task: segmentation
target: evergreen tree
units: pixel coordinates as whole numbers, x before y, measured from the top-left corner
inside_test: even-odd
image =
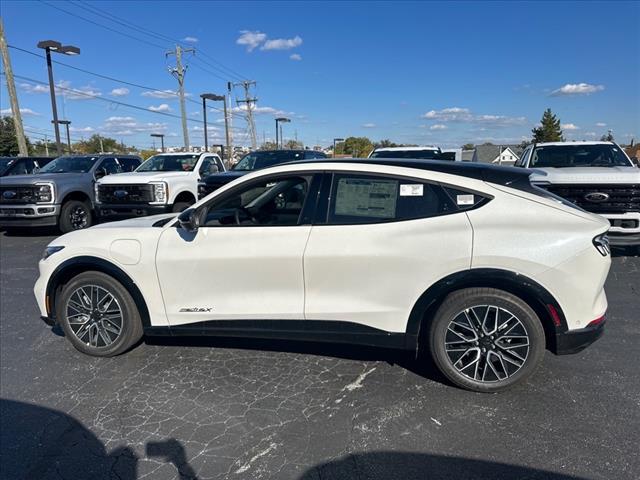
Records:
[[[16,156],[19,151],[17,139],[14,126],[13,118],[9,116],[0,117],[0,156]]]
[[[532,129],[534,143],[565,141],[560,126],[560,120],[552,113],[551,109],[546,109],[542,117],[540,126]]]
[[[604,135],[602,135],[600,140],[603,141],[612,142],[614,141],[614,137],[612,131],[610,130]]]

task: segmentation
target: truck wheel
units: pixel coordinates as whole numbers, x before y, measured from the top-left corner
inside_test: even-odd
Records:
[[[463,388],[478,392],[494,392],[503,390],[523,381],[533,373],[541,361],[545,351],[545,334],[539,318],[530,306],[521,299],[505,291],[488,288],[470,288],[453,292],[443,302],[430,325],[429,338],[431,355],[438,368],[451,382]]]
[[[172,208],[172,212],[175,213],[179,213],[185,210],[190,207],[194,203],[192,202],[184,201],[180,201],[173,204]]]
[[[62,205],[59,222],[59,228],[62,233],[67,233],[76,230],[87,228],[91,226],[93,222],[93,217],[91,207],[88,203],[78,200],[70,200]]]
[[[136,304],[127,290],[114,278],[101,272],[89,271],[76,276],[65,286],[60,296],[56,301],[56,315],[66,336],[77,350],[89,355],[106,357],[118,355],[133,346],[142,336],[143,332],[141,320]]]

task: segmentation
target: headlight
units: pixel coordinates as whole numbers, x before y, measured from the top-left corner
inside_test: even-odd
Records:
[[[163,203],[161,204],[167,203],[168,195],[168,190],[166,182],[152,182],[153,187],[154,197],[154,203]]]
[[[593,239],[593,243],[599,253],[603,256],[608,256],[610,253],[610,249],[609,240],[606,233],[597,236]]]
[[[58,252],[66,247],[63,246],[47,246],[44,251],[43,253],[42,260],[45,260],[52,255],[57,252]]]
[[[35,185],[36,189],[35,194],[37,203],[53,203],[54,191],[53,184],[49,183],[39,183]]]

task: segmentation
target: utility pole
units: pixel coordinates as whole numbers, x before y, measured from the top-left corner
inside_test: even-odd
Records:
[[[183,49],[180,45],[176,45],[175,51],[166,52],[165,57],[172,55],[176,56],[176,68],[169,68],[169,72],[178,80],[180,104],[181,109],[182,125],[185,151],[189,151],[189,139],[188,134],[185,102],[184,87],[184,78],[186,71],[186,67],[183,67],[182,62],[182,54],[191,52],[195,54],[195,49],[191,48]]]
[[[246,110],[246,114],[249,132],[251,137],[252,147],[254,151],[257,147],[257,143],[256,132],[252,109],[254,104],[256,103],[258,99],[250,97],[250,87],[256,85],[256,81],[249,81],[247,80],[237,83],[232,84],[235,86],[241,86],[244,88],[245,96],[245,100],[237,100],[237,103],[245,103],[247,106]]]
[[[232,120],[233,118],[231,110],[232,102],[231,104],[232,83],[227,81],[227,102],[226,102],[229,107],[229,111],[225,112],[226,132],[228,163],[229,167],[233,162],[233,158],[234,152],[233,143]]]
[[[46,134],[44,135],[45,151],[45,155],[48,156],[49,156],[48,138]]]
[[[104,153],[103,141],[101,136],[98,133],[98,137],[100,146],[100,153]]]
[[[10,102],[19,151],[19,156],[28,156],[28,152],[18,100],[13,75],[6,39],[5,39],[3,23],[0,16],[0,48]]]

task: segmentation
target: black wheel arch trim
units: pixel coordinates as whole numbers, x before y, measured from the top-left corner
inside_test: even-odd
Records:
[[[517,296],[527,303],[536,313],[540,319],[544,328],[547,348],[553,352],[557,353],[557,335],[567,331],[568,327],[563,310],[553,295],[545,288],[527,276],[507,270],[488,268],[474,268],[450,274],[438,281],[431,286],[419,297],[410,314],[407,325],[406,334],[407,342],[415,341],[420,342],[424,334],[422,327],[428,324],[435,314],[437,309],[449,293],[465,288],[483,287],[500,289]],[[412,349],[418,349],[419,345],[406,345]],[[555,312],[551,311],[548,306],[552,306]]]
[[[113,263],[100,257],[88,256],[79,256],[67,260],[60,264],[54,271],[49,278],[46,288],[46,296],[49,300],[47,313],[52,321],[56,321],[56,298],[61,292],[61,287],[63,286],[74,277],[86,271],[98,271],[111,276],[121,283],[124,287],[131,295],[138,309],[144,329],[151,326],[149,313],[146,303],[142,294],[137,286],[130,276],[119,267]]]

